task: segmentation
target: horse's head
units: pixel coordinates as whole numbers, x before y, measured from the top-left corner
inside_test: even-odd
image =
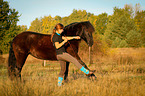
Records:
[[[77,34],[78,35],[90,46],[94,45],[93,44],[93,38],[92,33],[95,31],[93,26],[92,25],[88,20],[87,22],[83,22],[81,26],[82,26],[82,31],[78,31]]]
[[[82,39],[90,46],[94,45],[93,44],[93,38],[92,33],[95,31],[93,26],[92,25],[89,21],[85,21],[87,22],[83,22],[73,23],[65,27],[66,32],[67,30],[67,35],[70,35],[75,36],[76,35],[81,37],[81,39]]]

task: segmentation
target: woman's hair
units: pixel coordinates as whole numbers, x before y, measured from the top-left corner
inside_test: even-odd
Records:
[[[59,23],[57,24],[56,24],[53,30],[51,37],[51,41],[52,43],[52,39],[54,35],[58,29],[63,29],[64,28],[63,24]]]

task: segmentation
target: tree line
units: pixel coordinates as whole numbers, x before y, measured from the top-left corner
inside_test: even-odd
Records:
[[[94,42],[99,45],[100,44],[104,44],[112,48],[116,48],[133,47],[137,48],[140,47],[145,47],[145,10],[141,10],[141,8],[140,4],[136,4],[135,6],[125,4],[124,8],[113,7],[113,14],[111,15],[106,14],[108,13],[104,13],[97,15],[95,15],[85,10],[78,10],[74,9],[72,13],[68,16],[64,17],[58,16],[52,17],[51,15],[38,18],[31,22],[31,25],[28,30],[26,25],[18,26],[17,23],[19,20],[18,12],[14,9],[9,8],[9,6],[8,2],[1,0],[0,3],[0,12],[1,10],[0,19],[0,24],[0,49],[3,53],[7,53],[9,49],[10,43],[15,36],[20,33],[27,30],[28,31],[33,31],[45,34],[51,34],[54,27],[57,23],[61,23],[66,26],[67,25],[74,22],[89,21],[91,22],[95,29],[95,31],[93,34],[94,38]]]
[[[57,16],[53,17],[51,15],[47,16],[43,16],[45,17],[39,19],[37,18],[32,22],[30,28],[27,30],[34,31],[46,34],[51,34],[52,32],[53,27],[54,29],[55,24],[60,22],[64,24],[65,25],[75,22],[86,21],[90,21],[93,25],[95,29],[94,38],[98,38],[98,37],[102,40],[106,42],[109,47],[116,48],[133,47],[137,48],[138,47],[145,47],[145,10],[141,10],[141,8],[140,4],[137,4],[134,6],[126,4],[123,8],[114,7],[113,10],[113,14],[111,15],[106,14],[108,13],[104,13],[97,15],[91,14],[93,13],[86,12],[86,10],[76,10],[74,9],[72,13],[68,16],[64,17]]]

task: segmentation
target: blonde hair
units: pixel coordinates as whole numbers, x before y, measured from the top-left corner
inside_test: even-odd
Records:
[[[51,41],[52,43],[52,39],[54,35],[58,29],[63,29],[64,28],[63,24],[59,23],[57,24],[56,24],[53,30],[51,37]]]

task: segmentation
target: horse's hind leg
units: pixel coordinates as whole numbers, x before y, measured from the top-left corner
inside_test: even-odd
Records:
[[[28,55],[29,54],[24,53],[20,53],[20,52],[14,55],[16,55],[16,66],[15,70],[16,68],[15,73],[16,77],[20,77],[21,80],[21,71],[26,59]]]

